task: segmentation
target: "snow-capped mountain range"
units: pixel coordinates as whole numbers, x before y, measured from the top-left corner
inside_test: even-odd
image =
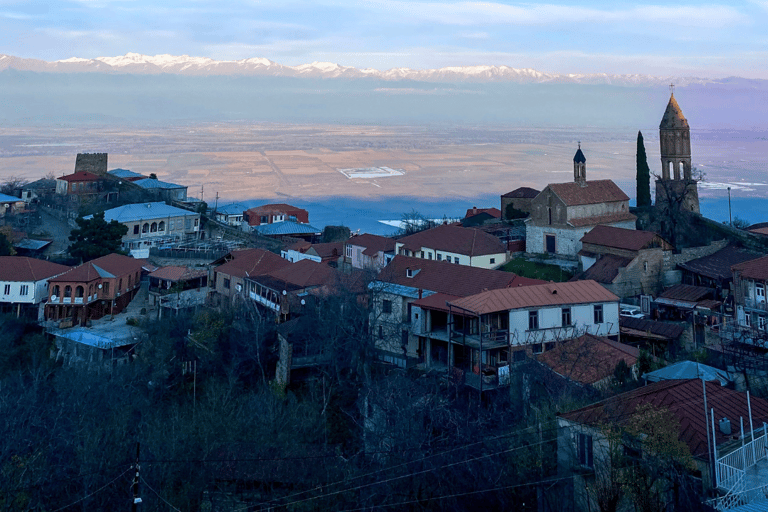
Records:
[[[73,73],[86,72],[137,74],[173,74],[199,76],[218,75],[273,76],[327,78],[373,78],[383,80],[410,80],[428,82],[491,82],[601,84],[647,86],[664,85],[673,82],[679,86],[717,82],[717,80],[689,77],[662,77],[634,74],[630,75],[592,74],[550,74],[527,68],[519,69],[506,66],[483,65],[424,69],[394,68],[384,71],[368,68],[360,69],[327,62],[316,62],[294,66],[286,66],[264,58],[252,58],[228,61],[219,61],[204,57],[176,56],[166,54],[151,56],[132,53],[122,56],[87,59],[75,57],[51,62],[0,55],[0,70],[12,69],[41,72]]]

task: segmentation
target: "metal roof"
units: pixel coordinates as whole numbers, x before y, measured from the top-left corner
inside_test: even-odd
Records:
[[[258,233],[265,236],[289,235],[300,234],[320,234],[322,231],[308,224],[303,224],[291,221],[284,221],[276,223],[254,226],[253,230]]]
[[[703,378],[707,381],[715,380],[719,380],[722,385],[727,385],[730,381],[728,373],[722,370],[700,363],[689,361],[682,361],[663,368],[644,374],[643,377],[646,381],[655,382],[666,380],[677,380]]]
[[[168,182],[164,182],[153,178],[145,178],[134,181],[133,183],[145,189],[186,189],[187,187],[183,185],[180,185]]]
[[[0,203],[13,202],[19,202],[23,199],[16,197],[0,193]]]
[[[200,214],[168,205],[162,202],[152,202],[148,203],[129,204],[107,210],[103,213],[107,222],[114,220],[121,223],[166,217],[191,216],[196,216]],[[90,215],[84,219],[90,219],[94,216]]]
[[[90,331],[86,328],[71,328],[73,329],[50,331],[54,336],[66,339],[86,345],[102,349],[109,349],[133,344],[136,342],[132,339],[117,340],[98,335]]]

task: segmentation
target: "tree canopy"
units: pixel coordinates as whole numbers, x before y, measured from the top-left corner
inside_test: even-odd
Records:
[[[637,191],[637,207],[651,206],[650,181],[650,170],[647,161],[647,157],[642,134],[639,130],[637,140],[637,144],[636,165],[637,169],[636,173]]]
[[[92,219],[85,219],[81,217],[76,220],[78,227],[72,230],[69,239],[72,243],[69,247],[69,252],[72,256],[80,259],[84,262],[112,253],[126,254],[121,249],[122,237],[127,233],[128,227],[114,220],[106,222],[103,212],[92,215]]]

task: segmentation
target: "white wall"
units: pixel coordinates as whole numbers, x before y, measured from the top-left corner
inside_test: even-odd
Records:
[[[27,282],[13,281],[0,281],[0,302],[11,303],[34,304],[40,303],[43,299],[48,297],[48,281],[46,279],[35,282],[31,281]],[[28,286],[28,291],[27,295],[20,295],[21,285]],[[6,286],[10,286],[10,294],[5,294]]]

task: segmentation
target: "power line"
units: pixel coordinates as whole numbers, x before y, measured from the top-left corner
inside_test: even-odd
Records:
[[[140,479],[148,489],[152,492],[162,501],[167,505],[174,510],[178,512],[182,511],[176,507],[169,502],[164,498],[147,483],[143,476]]]
[[[63,510],[73,506],[91,497],[105,489],[122,477],[130,471],[131,471],[132,467],[129,468],[112,480],[106,484],[95,491],[81,498],[76,501],[69,504],[52,512],[59,512]]]

